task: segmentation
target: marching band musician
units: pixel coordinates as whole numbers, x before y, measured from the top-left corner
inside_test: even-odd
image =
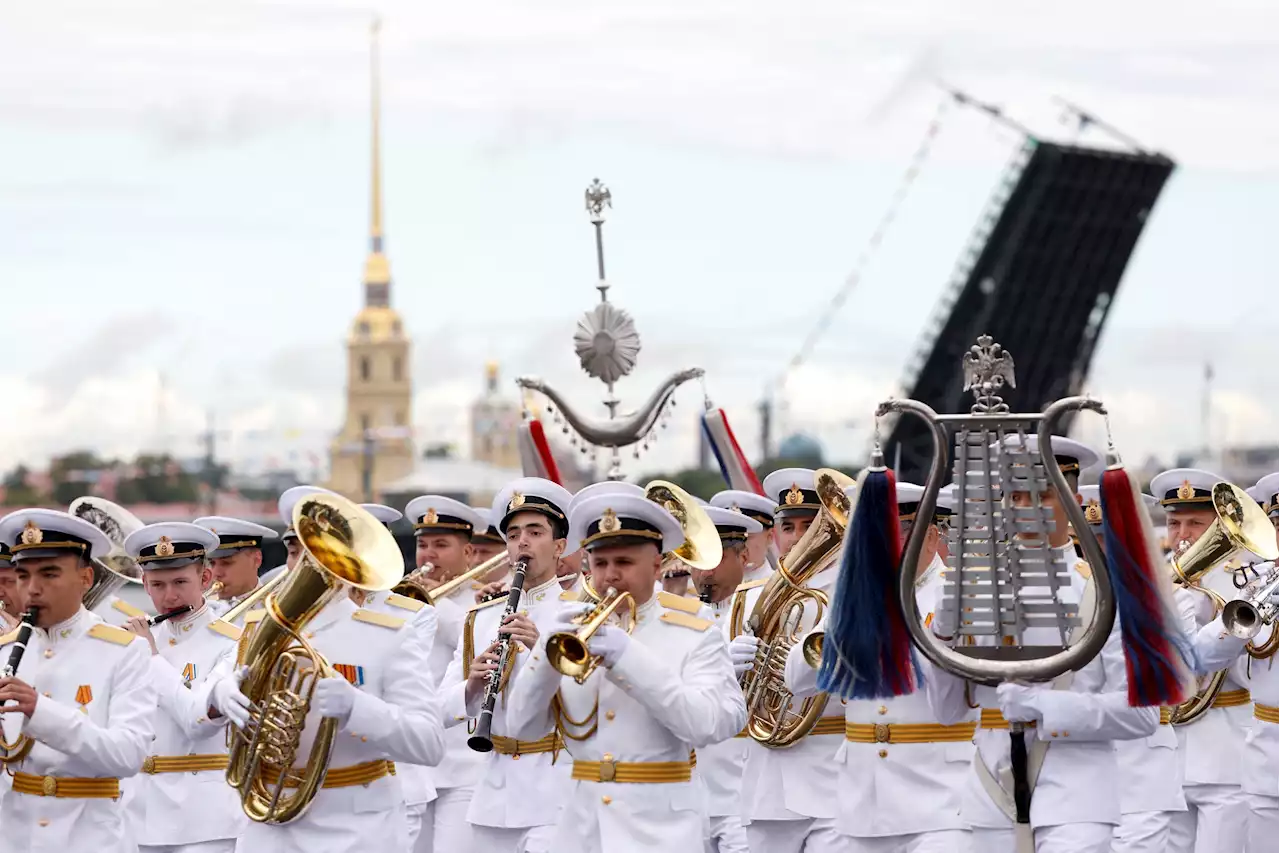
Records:
[[[278,537],[270,528],[255,523],[223,516],[207,516],[194,519],[194,523],[207,529],[219,536],[220,546],[208,557],[214,582],[222,584],[217,600],[213,605],[216,613],[220,615],[233,607],[259,586],[259,573],[263,564],[263,542]]]
[[[1184,793],[1188,810],[1177,814],[1171,822],[1169,850],[1175,853],[1207,853],[1221,851],[1236,853],[1243,848],[1246,813],[1241,791],[1241,753],[1250,714],[1248,690],[1229,673],[1212,705],[1195,721],[1175,727],[1184,768]],[[1162,472],[1153,478],[1149,487],[1166,512],[1168,539],[1176,555],[1191,545],[1213,526],[1216,519],[1211,496],[1213,487],[1224,479],[1214,473],[1197,469],[1181,468]],[[1212,567],[1194,584],[1177,590],[1177,598],[1184,611],[1184,621],[1194,618],[1196,629],[1213,621],[1220,608],[1216,600],[1236,597],[1230,566]]]
[[[481,709],[490,673],[498,667],[498,639],[500,630],[512,637],[509,672],[493,710],[492,733],[493,750],[485,761],[467,815],[476,848],[487,851],[518,853],[551,853],[551,837],[567,793],[569,761],[557,760],[561,748],[553,722],[535,736],[515,737],[506,719],[507,696],[539,638],[536,621],[550,622],[561,606],[557,567],[565,551],[568,523],[565,511],[572,499],[569,492],[554,482],[533,477],[516,480],[498,492],[488,516],[497,520],[511,564],[523,559],[527,564],[519,611],[505,617],[506,594],[472,607],[466,616],[460,642],[442,682],[444,726],[466,731]]]
[[[476,566],[507,550],[507,544],[498,528],[491,519],[491,507],[472,507],[473,511],[487,523],[483,531],[478,530],[473,534],[471,542],[473,550],[471,566]],[[509,574],[509,566],[504,565],[496,569],[489,576],[479,579],[481,583],[489,583],[504,580]]]
[[[807,735],[787,748],[773,749],[749,741],[743,787],[744,811],[750,849],[792,853],[843,850],[849,841],[836,829],[837,805],[830,793],[839,785],[839,769],[833,759],[845,729],[844,714],[837,708],[824,707],[817,723]],[[763,482],[764,492],[777,503],[775,537],[784,559],[813,523],[821,506],[816,489],[815,471],[803,468],[787,468],[770,473]],[[756,637],[744,633],[733,640],[729,651],[740,674],[751,667],[759,643]],[[811,576],[807,587],[831,594],[838,576],[838,560],[834,560]],[[749,613],[763,588],[749,583],[740,588],[745,599],[744,612]],[[813,614],[801,628],[811,626]]]
[[[745,547],[746,569],[743,581],[749,582],[765,578],[772,572],[767,556],[772,540],[777,506],[772,499],[749,491],[727,490],[714,494],[709,502],[711,506],[740,512],[759,523],[762,529],[748,534]]]
[[[134,851],[119,802],[121,779],[139,772],[152,734],[151,717],[157,701],[149,676],[147,643],[129,632],[109,625],[83,607],[82,598],[93,586],[96,572],[90,560],[106,555],[112,545],[103,532],[92,524],[58,511],[24,508],[0,519],[0,540],[9,545],[18,579],[37,618],[16,675],[0,679],[0,710],[4,719],[7,764],[13,783],[0,802],[0,852]],[[17,631],[0,640],[0,655],[8,662]],[[17,742],[25,739],[31,751],[21,760],[17,760],[24,747]]]
[[[971,717],[951,725],[938,724],[924,690],[907,695],[885,700],[849,700],[845,707],[845,739],[833,757],[840,768],[838,830],[846,836],[846,853],[956,853],[970,849],[969,829],[961,816],[961,801],[974,753],[973,740],[977,722]],[[942,594],[942,573],[946,567],[938,551],[952,509],[939,503],[933,518],[921,519],[916,515],[924,488],[913,484],[897,483],[896,491],[900,541],[904,546],[914,524],[925,522],[930,526],[915,569],[917,605],[928,627]],[[801,643],[794,644],[786,660],[786,684],[796,697],[812,696],[818,692],[817,670],[805,661]],[[846,490],[852,500],[856,486]],[[865,809],[867,803],[877,804],[873,810]],[[825,630],[825,619],[816,630]]]
[[[700,751],[697,772],[707,789],[710,824],[709,846],[711,853],[745,853],[749,850],[745,826],[742,816],[742,778],[746,760],[746,738],[735,737],[716,743],[709,744]],[[694,584],[712,612],[716,623],[727,639],[730,608],[734,593],[742,583],[748,570],[751,538],[764,533],[764,527],[752,514],[712,505],[703,508],[714,524],[721,541],[722,555],[719,565],[711,570],[693,570]]]
[[[632,597],[630,632],[616,623],[602,624],[588,640],[589,653],[600,663],[580,684],[553,667],[547,640],[561,632],[577,632],[583,628],[575,620],[595,605],[573,602],[561,606],[552,622],[539,627],[540,641],[509,691],[506,718],[512,737],[535,738],[557,725],[573,762],[571,790],[556,826],[552,850],[598,853],[663,850],[669,853],[704,853],[708,823],[702,787],[692,780],[691,750],[732,737],[745,723],[745,708],[722,637],[710,620],[693,615],[698,603],[653,591],[665,553],[685,542],[680,524],[666,509],[640,496],[604,493],[580,502],[570,513],[570,539],[587,549],[593,589],[605,596],[609,588]]]
[[[217,618],[202,596],[211,572],[204,560],[220,546],[219,537],[204,527],[189,523],[171,522],[148,525],[128,535],[123,546],[144,572],[144,586],[158,615],[189,609],[153,628],[145,616],[132,619],[128,629],[148,642],[151,652],[150,670],[159,705],[153,717],[155,734],[140,774],[132,780],[125,798],[140,853],[230,853],[245,820],[234,790],[226,784],[227,749],[223,721],[211,721],[199,705],[196,688],[203,683],[223,656],[233,656],[241,630]]]
[[[465,818],[483,766],[483,756],[467,747],[465,726],[444,731],[445,756],[432,770],[431,777],[437,796],[425,809],[413,849],[418,853],[467,851],[471,843],[471,828]],[[417,568],[432,566],[428,582],[434,586],[466,573],[471,564],[472,551],[471,540],[475,530],[485,527],[487,522],[468,505],[444,496],[424,495],[413,499],[406,507],[405,514],[413,524],[415,536],[415,559]],[[430,656],[430,671],[433,684],[439,685],[459,644],[465,612],[475,601],[469,584],[463,584],[450,594],[433,603],[438,625]]]
[[[1078,670],[1047,684],[1004,683],[996,688],[974,685],[935,666],[927,677],[929,700],[940,723],[955,724],[967,719],[975,706],[982,709],[975,741],[977,749],[963,799],[963,814],[972,831],[974,851],[1015,851],[1009,721],[1024,721],[1029,755],[1045,749],[1031,799],[1030,818],[1036,853],[1102,853],[1111,849],[1114,828],[1120,816],[1113,740],[1144,738],[1156,732],[1159,717],[1156,708],[1135,708],[1128,705],[1126,667],[1118,625],[1114,625],[1101,654]],[[1076,561],[1066,515],[1053,488],[1039,495],[1039,504],[1053,514],[1047,525],[1048,546],[1075,567],[1069,593],[1081,601],[1092,576],[1087,563]],[[1050,449],[1071,489],[1075,490],[1082,472],[1099,464],[1098,453],[1077,442],[1054,435]],[[932,630],[941,640],[950,641],[957,628],[950,608],[941,608],[933,620]],[[1056,629],[1027,628],[1023,635],[1030,643],[1061,643]],[[1015,506],[1031,506],[1031,495],[1017,492],[1009,497]],[[1039,454],[1036,436],[1024,436],[1026,453]],[[1006,441],[1013,446],[1021,437],[1010,435]]]
[[[10,553],[7,545],[0,543],[0,630],[6,633],[17,627],[21,615],[25,608],[25,598],[17,581],[17,575],[12,562]]]
[[[1183,788],[1183,762],[1178,750],[1178,739],[1171,726],[1169,710],[1162,710],[1158,730],[1146,738],[1114,741],[1120,790],[1120,821],[1114,832],[1113,853],[1162,853],[1169,849],[1170,828],[1177,814],[1187,809]],[[1095,536],[1103,550],[1103,518],[1099,485],[1078,486],[1077,492],[1090,533]],[[1142,499],[1149,511],[1160,504],[1153,496],[1142,494]],[[1185,619],[1187,630],[1193,627],[1189,619]]]
[[[433,766],[443,758],[444,746],[436,689],[429,672],[429,651],[423,634],[408,619],[358,607],[345,592],[332,597],[306,624],[306,641],[338,674],[318,679],[296,750],[295,773],[313,772],[318,768],[303,766],[311,752],[321,718],[337,720],[337,732],[323,782],[309,808],[289,823],[248,822],[237,840],[237,853],[316,853],[355,853],[368,850],[391,851],[405,850],[409,842],[405,797],[394,767],[399,762]],[[200,704],[242,730],[263,710],[253,708],[239,686],[249,670],[229,656],[221,661],[200,695]],[[279,782],[268,774],[262,781],[273,786]]]

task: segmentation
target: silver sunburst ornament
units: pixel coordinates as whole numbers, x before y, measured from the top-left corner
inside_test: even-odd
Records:
[[[587,418],[570,408],[559,393],[536,377],[519,377],[516,383],[524,389],[541,392],[549,401],[548,410],[570,440],[585,455],[591,453],[594,462],[594,448],[608,448],[613,452],[607,477],[614,480],[621,479],[620,448],[641,444],[635,451],[636,457],[655,440],[657,428],[665,426],[675,389],[686,381],[704,375],[700,367],[679,371],[669,376],[640,408],[632,412],[618,413],[620,401],[614,393],[614,383],[634,370],[640,348],[640,338],[630,313],[608,301],[609,286],[605,276],[602,228],[605,221],[605,209],[613,207],[611,192],[596,178],[585,192],[585,207],[595,230],[600,303],[584,314],[578,322],[574,337],[574,347],[582,369],[590,376],[603,382],[607,388],[607,395],[603,402],[608,412],[606,421]],[[526,407],[524,417],[531,418],[536,416]]]

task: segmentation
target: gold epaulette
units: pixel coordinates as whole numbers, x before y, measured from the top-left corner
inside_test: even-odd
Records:
[[[1077,560],[1074,567],[1078,574],[1083,578],[1087,580],[1091,578],[1092,570],[1088,562],[1083,560]]]
[[[118,598],[112,601],[111,607],[116,610],[131,618],[146,616],[145,612],[138,608],[121,599]]]
[[[238,641],[244,631],[239,627],[220,619],[216,619],[211,622],[207,626],[211,631],[234,641]]]
[[[740,593],[756,587],[764,585],[768,581],[768,577],[742,583],[735,588],[735,593]]]
[[[386,628],[399,629],[405,624],[406,619],[375,611],[360,609],[352,613],[352,618],[357,621]]]
[[[246,626],[250,625],[262,620],[266,613],[265,609],[254,609],[245,614],[244,618],[244,622]]]
[[[664,591],[657,592],[658,603],[665,608],[689,614],[696,614],[702,609],[702,602],[697,599],[691,599]]]
[[[425,606],[425,603],[416,599],[394,593],[390,593],[387,597],[386,601],[387,605],[417,613]]]
[[[20,628],[15,628],[10,632],[0,637],[0,645],[6,645],[12,643],[17,639]]]
[[[560,593],[559,598],[560,601],[576,601],[580,600],[580,594],[572,590],[565,590]]]
[[[660,621],[702,632],[713,626],[713,622],[676,610],[667,610],[661,614]]]
[[[468,612],[472,612],[477,611],[500,604],[505,604],[508,596],[508,592],[503,592],[488,600],[477,603],[468,608]]]
[[[122,646],[126,646],[138,638],[138,635],[123,629],[108,625],[104,623],[93,625],[87,632],[87,636]]]

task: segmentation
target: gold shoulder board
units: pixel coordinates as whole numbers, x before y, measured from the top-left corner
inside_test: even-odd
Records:
[[[374,611],[362,609],[353,612],[353,618],[357,621],[392,629],[400,629],[405,623],[405,619]]]
[[[254,609],[245,614],[244,618],[244,622],[246,626],[250,625],[262,620],[265,615],[265,609]]]
[[[390,606],[399,608],[414,612],[418,612],[425,606],[424,602],[403,595],[392,593],[387,596],[386,603]]]
[[[508,594],[504,592],[499,594],[490,600],[474,604],[468,609],[468,612],[478,611],[490,607],[501,604],[505,604],[507,600]]]
[[[14,642],[17,638],[20,629],[16,628],[14,630],[0,637],[0,645],[6,645]]]
[[[665,608],[689,614],[697,614],[703,605],[700,600],[687,598],[663,591],[657,594],[658,603]]]
[[[95,625],[86,633],[90,637],[123,646],[129,645],[133,640],[138,639],[138,635],[120,628],[101,623]]]
[[[123,600],[117,598],[111,604],[112,608],[131,618],[142,616],[146,616],[145,612]]]
[[[222,636],[235,641],[239,640],[243,632],[241,628],[220,619],[216,619],[208,624],[208,628],[212,631]]]
[[[713,626],[713,622],[679,611],[664,611],[660,617],[660,621],[701,632]]]
[[[752,581],[743,583],[735,588],[735,593],[744,591],[766,584],[769,578],[762,578]]]
[[[580,593],[570,590],[565,590],[560,593],[559,598],[560,601],[576,601],[580,600]]]
[[[1078,574],[1083,578],[1087,580],[1091,578],[1092,570],[1088,562],[1083,560],[1077,560],[1074,567]]]

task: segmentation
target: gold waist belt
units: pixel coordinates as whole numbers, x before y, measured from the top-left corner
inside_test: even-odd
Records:
[[[228,765],[228,754],[208,754],[206,755],[169,756],[150,756],[145,759],[141,769],[143,773],[150,774],[225,770]]]
[[[897,744],[914,743],[967,742],[972,740],[976,729],[976,723],[971,722],[952,725],[945,725],[933,723],[915,724],[866,724],[849,722],[845,727],[845,737],[847,741],[866,744],[877,743],[893,743]]]
[[[574,760],[571,778],[580,781],[630,783],[668,783],[689,782],[692,777],[692,765],[686,761],[660,762],[617,762],[607,756],[602,762]]]
[[[395,764],[389,760],[382,759],[346,767],[329,769],[325,777],[322,788],[333,789],[366,785],[386,776],[395,775]],[[264,783],[275,786],[279,780],[279,774],[273,768],[263,767],[261,772]],[[284,788],[298,788],[298,778],[306,772],[306,768],[295,768],[294,773],[284,780]]]
[[[1002,713],[999,709],[993,708],[982,708],[980,715],[980,726],[984,729],[1000,729],[1005,730],[1009,729],[1009,722],[1004,718]],[[1024,722],[1024,728],[1036,728],[1035,721]]]
[[[12,790],[16,793],[45,797],[99,799],[118,799],[120,795],[119,780],[115,778],[88,778],[41,776],[16,771],[13,775]]]
[[[809,733],[811,735],[843,734],[845,731],[845,718],[842,714],[841,716],[832,716],[820,718]]]
[[[1163,707],[1160,710],[1160,717],[1159,721],[1160,725],[1169,725],[1171,721],[1171,709]]]
[[[525,755],[554,752],[563,748],[563,743],[556,732],[534,741],[521,741],[511,738],[493,735],[491,739],[494,751],[503,755],[509,755],[517,758],[521,755]]]
[[[1274,724],[1280,724],[1280,709],[1260,703],[1254,703],[1254,717],[1261,721]]]
[[[1212,707],[1221,708],[1238,707],[1249,703],[1250,699],[1250,694],[1248,690],[1244,688],[1220,692],[1212,702]]]

